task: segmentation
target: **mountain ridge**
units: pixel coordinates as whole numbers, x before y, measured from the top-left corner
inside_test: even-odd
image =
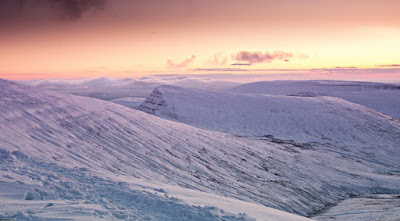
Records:
[[[400,119],[400,86],[395,84],[370,82],[339,81],[325,80],[310,80],[306,81],[263,81],[245,84],[240,85],[227,91],[229,92],[247,94],[261,94],[284,95],[295,94],[301,92],[309,92],[317,95],[337,97],[351,102],[359,104],[397,118]]]

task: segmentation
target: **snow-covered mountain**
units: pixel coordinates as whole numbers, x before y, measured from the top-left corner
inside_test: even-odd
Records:
[[[392,160],[398,156],[398,147],[386,146],[350,151],[340,151],[330,146],[317,143],[302,143],[267,138],[238,137],[223,133],[204,130],[160,118],[106,101],[40,90],[0,80],[0,203],[0,217],[30,218],[63,217],[80,219],[81,218],[169,220],[238,220],[254,218],[272,220],[306,220],[302,217],[269,208],[262,205],[302,215],[311,215],[326,207],[352,195],[383,193],[398,193],[400,188],[400,166]],[[398,122],[388,117],[366,109],[358,113],[368,112],[377,118],[377,130],[393,129],[384,139],[394,142],[390,135],[397,135]],[[365,136],[376,135],[368,130]],[[380,160],[383,155],[387,157],[385,163]],[[193,96],[198,96],[195,89]]]
[[[17,82],[40,89],[46,89],[55,91],[65,93],[107,100],[130,97],[146,97],[151,93],[153,89],[161,85],[165,84],[210,90],[220,91],[227,90],[239,85],[239,83],[215,79],[202,78],[194,76],[170,75],[161,75],[157,76],[151,76],[136,78],[125,78],[121,79],[101,77],[103,78],[75,79],[49,79],[31,80],[19,81]],[[128,104],[124,102],[123,104]]]
[[[277,138],[283,140],[293,140],[298,143],[313,142],[341,147],[346,150],[367,152],[384,161],[388,160],[386,154],[393,153],[392,162],[400,166],[398,160],[400,156],[397,152],[400,141],[400,121],[367,108],[338,98],[317,96],[313,97],[270,95],[259,95],[239,94],[215,92],[169,86],[161,86],[154,90],[151,96],[149,96],[139,109],[148,113],[201,128],[228,133],[240,136],[249,136]],[[378,149],[385,149],[385,154],[380,155]]]
[[[338,97],[354,103],[360,104],[383,113],[396,117],[400,119],[400,86],[395,84],[382,83],[366,82],[340,81],[322,80],[313,80],[309,81],[263,81],[240,85],[228,91],[234,93],[257,94],[288,95],[307,92],[318,94],[316,95]]]

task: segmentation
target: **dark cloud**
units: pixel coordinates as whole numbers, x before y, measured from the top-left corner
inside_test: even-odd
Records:
[[[194,55],[190,56],[192,57],[185,59],[184,61],[177,63],[176,63],[171,60],[167,60],[167,67],[170,68],[178,69],[181,68],[185,68],[191,63],[195,60],[196,56]]]
[[[286,60],[293,57],[293,54],[291,53],[280,51],[276,51],[271,53],[267,52],[264,53],[260,52],[256,52],[242,51],[232,56],[237,61],[242,62],[246,62],[250,64],[261,63],[269,63],[275,60]]]
[[[82,14],[88,10],[93,8],[96,9],[104,9],[106,2],[106,0],[55,0],[57,1],[52,0],[48,0],[48,1],[53,2],[58,5],[59,8],[64,11],[64,15],[72,19],[79,19],[82,15]]]
[[[92,9],[103,9],[108,1],[106,0],[0,0],[0,21],[12,23],[16,22],[31,21],[43,19],[55,19],[76,20],[82,17],[85,12]]]

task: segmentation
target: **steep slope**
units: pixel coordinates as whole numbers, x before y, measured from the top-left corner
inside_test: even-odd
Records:
[[[338,97],[354,103],[360,104],[388,115],[396,117],[400,119],[400,85],[382,83],[366,82],[337,81],[321,80],[314,80],[312,81],[267,81],[244,84],[236,87],[228,91],[234,93],[257,94],[288,95],[303,92],[311,92],[323,96],[329,96]]]
[[[313,218],[323,221],[342,220],[350,221],[369,220],[375,220],[396,221],[400,220],[400,195],[387,195],[384,194],[380,195],[370,195],[352,198],[341,202],[328,210],[322,214]]]
[[[270,220],[292,220],[305,221],[309,219],[267,207],[234,199],[187,189],[180,187],[145,181],[126,176],[110,173],[93,173],[92,169],[82,168],[70,169],[61,167],[54,163],[38,161],[27,156],[20,152],[8,152],[1,149],[0,154],[0,199],[0,219],[13,220],[172,220],[238,220],[265,220],[266,216]],[[105,179],[99,176],[110,176]]]
[[[237,213],[249,210],[232,211],[228,214],[213,208],[189,206],[163,195],[169,190],[153,188],[163,196],[148,194],[142,191],[136,193],[132,186],[141,186],[139,181],[149,183],[157,182],[156,186],[173,185],[185,192],[183,188],[200,191],[259,204],[303,215],[312,214],[330,204],[353,195],[376,193],[398,193],[400,188],[399,165],[389,163],[396,154],[382,149],[382,153],[388,154],[387,162],[383,163],[368,157],[368,153],[338,152],[317,144],[300,145],[290,142],[275,144],[263,139],[241,138],[222,133],[206,131],[179,123],[169,121],[105,101],[39,90],[0,80],[0,109],[1,189],[6,188],[10,194],[2,197],[8,200],[15,199],[22,195],[24,199],[43,203],[41,208],[57,209],[60,204],[69,205],[74,202],[73,208],[106,217],[111,216],[126,219],[143,218],[184,220],[191,216],[211,220],[241,218]],[[7,214],[11,210],[0,210],[4,217],[30,217],[32,210]],[[264,214],[276,214],[280,212],[265,210]],[[301,217],[287,215],[290,221]],[[175,210],[176,217],[168,213]],[[41,212],[36,209],[33,215]],[[251,214],[246,212],[251,219]]]

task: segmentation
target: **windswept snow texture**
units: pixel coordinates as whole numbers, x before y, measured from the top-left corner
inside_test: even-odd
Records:
[[[269,214],[277,220],[285,216],[289,221],[303,218],[274,210],[243,206],[242,210],[224,212],[216,205],[194,206],[206,201],[192,199],[184,194],[186,190],[159,189],[157,194],[138,191],[132,187],[139,180],[146,182],[155,182],[206,193],[215,195],[215,202],[223,200],[216,195],[259,204],[301,215],[312,215],[328,206],[354,195],[385,193],[391,194],[400,193],[400,172],[398,146],[384,146],[395,141],[398,130],[398,122],[365,108],[356,113],[361,116],[368,116],[376,130],[393,130],[383,137],[373,137],[378,141],[384,142],[382,146],[362,146],[358,149],[339,149],[334,146],[316,143],[302,143],[272,139],[268,137],[236,137],[228,134],[204,130],[163,119],[118,105],[100,100],[40,90],[0,80],[0,167],[1,206],[0,213],[3,217],[31,218],[71,215],[65,213],[65,208],[69,208],[79,217],[97,217],[107,219],[111,217],[123,219],[177,220],[198,219],[222,220],[253,219],[258,213]],[[325,98],[289,97],[289,99],[322,99],[320,103],[325,104]],[[365,130],[366,136],[376,136],[374,130]],[[183,201],[168,197],[169,192]],[[223,95],[226,103],[233,102]],[[190,91],[195,99],[197,91]],[[198,109],[197,114],[208,109]],[[237,209],[239,204],[231,201]],[[342,110],[335,106],[333,110]],[[194,203],[189,206],[186,201]]]
[[[341,220],[351,221],[370,220],[396,221],[400,220],[400,195],[370,195],[368,196],[363,196],[357,197],[342,201],[337,205],[327,210],[327,211],[320,215],[313,217],[313,219],[324,221]]]
[[[162,195],[145,191],[137,190],[130,188],[129,183],[103,179],[82,168],[69,169],[58,166],[54,163],[44,163],[32,159],[18,151],[8,152],[1,149],[0,154],[1,161],[0,168],[3,175],[0,179],[0,219],[33,220],[68,220],[72,219],[81,220],[184,220],[253,220],[245,215],[234,215],[213,207],[208,206],[202,207],[185,204],[179,199],[167,196],[160,188]],[[303,218],[270,209],[269,211],[272,216],[302,220]]]
[[[178,192],[184,192],[183,188],[189,188],[246,200],[254,202],[267,201],[267,198],[257,200],[250,179],[256,179],[255,174],[248,174],[241,157],[248,155],[246,146],[252,146],[251,141],[237,139],[232,142],[228,135],[208,132],[184,125],[163,120],[141,112],[100,100],[42,91],[0,80],[0,132],[0,172],[1,206],[0,213],[3,218],[16,218],[20,219],[73,216],[77,219],[94,217],[107,219],[111,217],[123,219],[170,220],[251,220],[251,213],[261,214],[274,220],[307,220],[302,217],[264,207],[255,208],[252,204],[238,204],[234,201],[225,201],[233,205],[246,205],[250,208],[236,206],[238,210],[227,213],[216,208],[216,204],[206,207],[189,206],[172,198],[160,198],[146,193],[132,191],[124,186],[126,182],[117,182],[120,177],[126,177],[127,181],[134,179],[162,182],[177,185]],[[270,174],[260,167],[258,173]],[[251,176],[242,182],[236,180]],[[169,193],[159,188],[160,193]],[[229,146],[230,154],[226,153]]]
[[[388,115],[390,115],[400,119],[400,85],[383,83],[363,82],[320,80],[314,80],[310,81],[264,81],[240,85],[228,91],[234,93],[257,94],[287,95],[296,94],[303,91],[313,92],[314,93],[321,96],[327,96],[338,97],[354,103],[360,104]]]

